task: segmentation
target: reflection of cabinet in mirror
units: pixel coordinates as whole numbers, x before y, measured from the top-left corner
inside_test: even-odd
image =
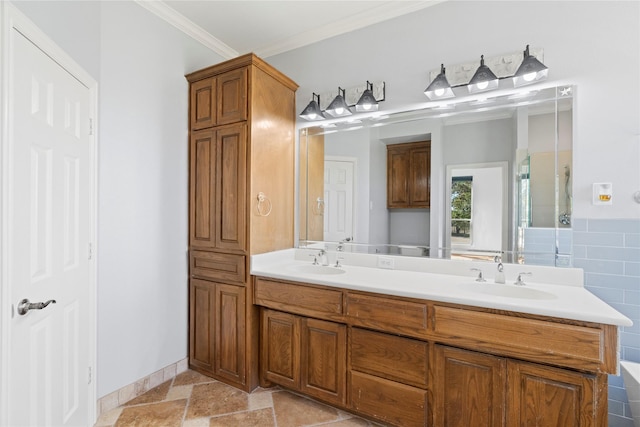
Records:
[[[299,206],[300,212],[300,240],[320,241],[324,239],[324,212],[325,208],[324,193],[324,161],[325,153],[324,135],[319,128],[304,129],[306,138],[300,138],[300,152],[307,155],[300,155],[300,202]]]
[[[412,143],[396,144],[387,146],[387,208],[430,208],[430,141]]]

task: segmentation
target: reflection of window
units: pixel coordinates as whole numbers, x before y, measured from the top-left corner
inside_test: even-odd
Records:
[[[457,177],[452,177],[451,192],[451,241],[452,245],[470,245],[472,242],[471,236],[472,222],[472,176],[461,176]]]

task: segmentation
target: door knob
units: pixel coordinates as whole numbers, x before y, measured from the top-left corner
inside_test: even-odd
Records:
[[[33,310],[40,310],[46,307],[53,302],[55,305],[56,301],[54,300],[50,300],[43,302],[32,303],[27,299],[22,299],[18,305],[18,313],[21,315],[25,315],[28,311]]]

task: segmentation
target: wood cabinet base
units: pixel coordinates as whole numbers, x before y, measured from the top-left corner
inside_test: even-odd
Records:
[[[607,420],[607,374],[614,369],[617,328],[611,326],[405,298],[261,278],[254,278],[254,303],[262,306],[261,375],[263,381],[275,383],[380,422],[398,426],[473,427],[605,427]]]

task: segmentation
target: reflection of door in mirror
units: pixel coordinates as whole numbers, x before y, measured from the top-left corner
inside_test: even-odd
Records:
[[[300,142],[300,201],[306,201],[306,203],[299,203],[300,215],[300,240],[319,241],[323,240],[323,233],[325,206],[324,195],[324,136],[321,128],[310,128],[305,130],[307,135],[301,135]]]
[[[324,171],[325,175],[324,196],[325,204],[324,227],[324,241],[342,241],[346,239],[352,240],[354,236],[353,230],[354,208],[353,204],[354,196],[354,179],[355,159],[343,158],[336,158],[328,156],[325,161]]]
[[[452,257],[484,257],[477,251],[488,252],[486,259],[492,259],[495,254],[504,251],[507,246],[507,236],[504,219],[507,212],[507,162],[493,162],[482,164],[447,166],[450,186],[450,214],[449,235]]]

